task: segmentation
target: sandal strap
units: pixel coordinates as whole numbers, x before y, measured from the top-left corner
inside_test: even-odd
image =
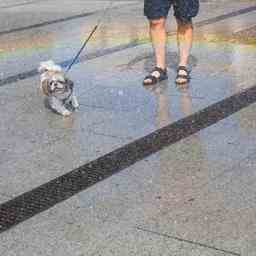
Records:
[[[186,72],[189,73],[189,72],[186,66],[180,66],[177,68],[177,72],[181,71],[181,70]]]
[[[167,69],[163,69],[158,67],[156,67],[151,71],[150,75],[149,75],[144,78],[144,80],[143,84],[146,85],[152,85],[157,83],[168,78],[167,73]],[[158,77],[152,74],[155,72],[158,72],[159,73],[159,77]],[[151,80],[150,82],[146,82],[146,80]]]
[[[155,72],[156,71],[160,73],[160,75],[163,75],[161,74],[166,75],[167,71],[166,67],[165,69],[163,69],[161,68],[156,66],[152,71],[151,73]]]
[[[158,80],[158,78],[152,75],[149,75],[145,77],[144,80],[144,81],[147,80],[151,80],[151,83],[156,83]]]
[[[188,79],[190,77],[187,75],[180,75],[178,74],[176,78],[176,79],[183,78],[184,79]]]

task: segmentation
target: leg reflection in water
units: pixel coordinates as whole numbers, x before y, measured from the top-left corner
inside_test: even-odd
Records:
[[[156,197],[161,198],[159,202],[159,208],[162,214],[170,215],[170,226],[172,221],[172,216],[175,216],[175,212],[181,210],[186,207],[186,204],[194,201],[197,196],[199,191],[197,187],[208,182],[210,177],[206,154],[199,134],[195,134],[172,145],[166,147],[157,154],[157,159],[160,161],[156,161],[154,168],[157,172],[155,173],[154,186],[158,186],[158,190]],[[192,99],[190,95],[188,87],[182,87],[179,91],[179,109],[172,112],[170,105],[172,98],[168,93],[168,82],[163,82],[158,85],[150,88],[157,101],[156,118],[156,128],[159,129],[168,125],[174,121],[173,118],[177,112],[181,112],[183,117],[192,114]],[[178,221],[173,219],[174,222]]]
[[[173,122],[172,118],[172,114],[170,111],[169,100],[170,102],[170,97],[168,94],[168,83],[167,81],[163,81],[157,85],[145,87],[145,89],[149,90],[152,92],[156,99],[157,104],[156,115],[156,125],[157,129],[159,129],[170,124],[172,122]],[[178,88],[180,93],[179,97],[180,109],[181,112],[183,117],[187,116],[191,114],[192,114],[192,100],[189,91],[188,87],[183,85],[182,87]]]

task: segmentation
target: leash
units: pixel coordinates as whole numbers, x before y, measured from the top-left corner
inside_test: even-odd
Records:
[[[65,72],[65,76],[67,74],[75,63],[86,46],[87,44],[98,29],[106,16],[107,16],[108,12],[111,8],[113,3],[113,1],[110,1],[110,2],[105,8],[102,13],[102,14],[98,19],[97,23],[92,30],[89,35],[84,42],[82,46],[77,53],[70,64],[68,66]]]

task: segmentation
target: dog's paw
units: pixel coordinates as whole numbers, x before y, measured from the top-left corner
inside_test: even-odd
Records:
[[[69,116],[73,113],[71,111],[67,110],[66,110],[62,112],[62,115],[65,116]]]
[[[75,109],[79,108],[79,103],[77,102],[72,104]]]
[[[76,109],[80,106],[79,105],[77,98],[74,96],[71,102],[72,106]]]

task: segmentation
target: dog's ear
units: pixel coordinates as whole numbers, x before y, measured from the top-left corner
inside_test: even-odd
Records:
[[[58,65],[56,64],[51,60],[47,61],[41,62],[39,67],[38,70],[39,73],[43,73],[47,71],[60,72],[62,72],[62,68]]]
[[[43,80],[41,83],[41,87],[40,87],[43,93],[47,96],[49,96],[50,92],[49,91],[49,80],[47,79]]]

